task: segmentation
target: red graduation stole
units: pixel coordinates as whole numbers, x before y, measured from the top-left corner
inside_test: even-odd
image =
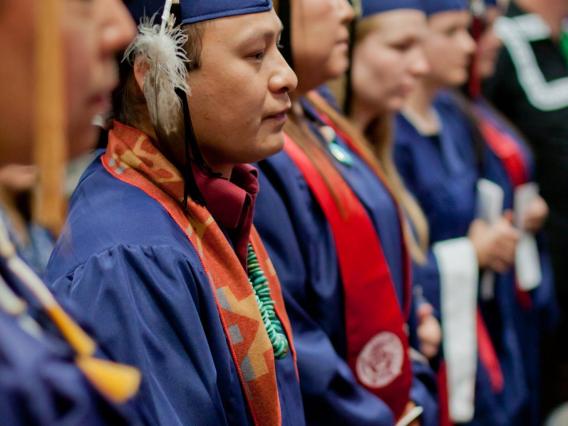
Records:
[[[209,278],[229,347],[254,424],[258,426],[277,426],[282,424],[278,392],[274,354],[269,338],[266,332],[254,294],[246,273],[226,238],[207,209],[189,200],[188,204],[189,216],[182,209],[184,182],[177,169],[157,150],[148,137],[137,129],[115,122],[109,136],[109,145],[102,159],[103,166],[115,178],[138,188],[161,205],[180,228],[195,249]],[[285,330],[295,360],[290,323],[286,313],[278,279],[274,268],[256,230],[252,228],[251,241],[261,266],[269,282],[270,291],[275,304],[275,310]],[[236,335],[228,330],[239,330],[238,340],[230,340]]]
[[[440,426],[452,426],[449,411],[449,401],[446,364],[442,361],[439,367],[437,376],[439,409],[439,422]],[[376,170],[361,150],[351,139],[348,135],[335,125],[335,124],[326,114],[320,113],[320,117],[327,125],[332,127],[335,131],[358,156],[374,171],[377,177],[381,182],[385,183],[385,177]],[[403,243],[403,256],[405,267],[405,284],[406,296],[405,311],[407,319],[409,314],[411,305],[411,269],[410,264],[411,260],[405,245]],[[310,99],[318,103],[325,102],[315,91],[310,94]],[[403,214],[398,204],[399,216],[402,220]],[[389,186],[385,184],[385,188],[390,191]],[[401,229],[401,239],[402,238],[402,227]],[[486,331],[484,335],[488,335]],[[478,328],[480,324],[478,321]]]
[[[504,379],[500,363],[490,336],[479,308],[478,307],[476,318],[476,327],[477,333],[478,351],[480,359],[488,373],[492,388],[496,392],[501,392],[504,387]]]
[[[528,173],[526,169],[525,162],[521,151],[518,145],[509,134],[500,130],[491,120],[483,117],[480,113],[480,129],[485,140],[491,149],[502,162],[514,188],[528,182]]]
[[[400,205],[398,204],[389,184],[387,184],[387,178],[368,161],[367,157],[362,151],[359,146],[353,143],[350,136],[337,126],[335,122],[323,112],[318,111],[318,115],[321,120],[335,131],[347,145],[362,161],[366,163],[370,170],[374,172],[377,177],[389,194],[395,205],[400,223],[399,232],[402,243],[401,246],[403,263],[404,295],[404,301],[399,302],[403,305],[405,320],[409,319],[412,302],[412,261],[404,237],[403,225],[405,217]],[[311,91],[307,97],[317,108],[320,103],[328,103],[317,91]]]
[[[498,392],[502,390],[504,385],[504,381],[499,361],[492,343],[484,321],[478,308],[476,319],[476,325],[479,353],[481,361],[487,369],[493,389]],[[440,425],[445,426],[452,424],[449,413],[446,364],[442,362],[439,368],[438,375],[440,414]],[[386,178],[379,173],[374,166],[367,161],[367,157],[362,153],[360,148],[354,143],[349,136],[342,132],[328,116],[322,113],[321,117],[326,124],[332,127],[342,138],[354,152],[367,163],[371,170],[375,171],[378,178],[384,183]],[[407,267],[405,276],[407,293],[408,294],[406,307],[408,313],[410,308],[411,281],[410,272],[410,257],[405,249],[403,254]],[[322,102],[321,96],[316,93],[311,93],[311,98],[317,102]],[[402,213],[398,205],[399,217],[402,217]],[[389,186],[385,184],[385,188],[389,189]]]
[[[449,407],[449,398],[448,391],[447,372],[445,363],[442,361],[438,369],[437,379],[438,389],[439,415],[439,422],[440,426],[450,426],[453,424],[450,418]],[[364,161],[366,162],[370,169],[376,172],[376,170],[358,146],[352,142],[350,137],[339,129],[331,119],[325,114],[320,115],[325,123],[333,128],[342,138],[350,148],[353,151]],[[406,283],[405,287],[407,295],[405,305],[407,317],[410,311],[411,299],[411,284],[410,264],[411,260],[405,245],[403,245],[403,255],[406,267],[405,270],[405,279]],[[312,93],[311,96],[317,102],[323,101],[317,93]],[[379,173],[376,173],[377,177],[384,183],[386,178]],[[399,211],[399,217],[403,218],[400,206],[396,205]],[[390,190],[388,185],[385,185],[386,188]]]
[[[286,136],[284,149],[301,172],[330,225],[334,239],[344,291],[347,345],[347,361],[358,381],[367,389],[387,403],[397,418],[403,413],[409,398],[412,376],[404,317],[399,305],[390,273],[377,233],[365,209],[322,149],[314,149],[311,160],[297,144]],[[338,197],[337,203],[322,176],[326,178]]]
[[[439,417],[439,426],[452,426],[453,424],[450,417],[449,402],[448,387],[447,368],[444,360],[441,360],[439,367],[438,365],[437,380],[438,391]]]

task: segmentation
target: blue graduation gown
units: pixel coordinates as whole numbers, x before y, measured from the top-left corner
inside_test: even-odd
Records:
[[[445,93],[438,96],[434,105],[442,125],[440,134],[432,137],[421,135],[404,116],[398,115],[396,123],[395,163],[408,189],[413,193],[423,210],[429,223],[431,244],[455,238],[465,237],[476,214],[476,185],[480,176],[479,167],[481,154],[474,143],[470,124],[450,95]],[[488,373],[481,361],[477,363],[475,391],[475,415],[470,424],[510,425],[512,420],[526,401],[526,393],[521,378],[523,369],[515,362],[521,357],[518,339],[513,326],[510,291],[503,286],[497,286],[496,302],[500,304],[494,308],[501,321],[486,322],[501,365],[506,389],[498,395],[492,389]],[[430,249],[428,256],[428,262],[424,265],[415,265],[415,280],[423,287],[425,296],[434,306],[436,310],[440,310],[440,274],[436,258]],[[487,321],[486,314],[482,305],[482,313]]]
[[[518,336],[522,358],[508,360],[510,364],[522,369],[524,383],[519,383],[516,390],[523,389],[529,394],[530,403],[520,410],[514,424],[538,425],[540,421],[539,411],[540,363],[540,334],[543,328],[551,324],[555,315],[555,305],[552,269],[548,252],[544,246],[543,235],[537,235],[542,276],[540,286],[530,292],[532,306],[528,309],[517,303],[514,270],[497,275],[495,286],[499,289],[508,293],[508,298],[501,297],[500,309],[510,311],[509,318],[499,317],[495,312],[491,312],[491,306],[486,307],[487,316],[493,316],[493,321],[509,321],[506,328],[515,332]],[[482,173],[484,177],[499,185],[504,192],[504,209],[514,209],[514,186],[501,159],[486,145],[484,149]],[[522,154],[528,174],[528,179],[534,179],[534,159],[529,148],[510,128],[484,101],[480,100],[476,104],[478,113],[498,127],[501,132],[510,136],[517,145]]]
[[[42,331],[39,336],[26,331],[15,317],[0,310],[0,423],[7,426],[30,425],[44,426],[77,425],[93,426],[106,425],[134,425],[139,423],[130,403],[117,406],[100,394],[84,376],[75,363],[75,354],[67,342],[62,339],[35,299],[13,273],[7,268],[5,259],[0,258],[0,274],[4,282],[22,299],[28,304],[27,314],[36,321]],[[97,357],[104,357],[99,352]]]
[[[381,400],[358,384],[346,361],[346,344],[343,291],[332,233],[324,215],[301,173],[284,151],[260,163],[260,189],[255,212],[255,224],[263,239],[280,278],[288,311],[294,332],[307,423],[311,425],[394,425],[393,413]],[[352,153],[354,164],[350,168],[336,163],[343,176],[367,209],[381,239],[384,252],[394,280],[399,301],[403,302],[403,276],[402,253],[397,212],[389,194],[370,169]],[[413,366],[414,378],[410,398],[425,409],[423,425],[437,425],[436,384],[429,367],[416,362]]]
[[[196,252],[178,226],[160,205],[139,189],[117,180],[108,173],[97,158],[85,172],[71,200],[69,215],[65,230],[57,244],[49,264],[47,275],[55,292],[73,299],[83,310],[95,327],[101,340],[114,358],[138,367],[142,371],[143,379],[140,393],[141,409],[145,422],[154,425],[247,425],[252,423],[207,275]],[[295,426],[304,424],[300,392],[292,356],[275,361],[283,425]]]
[[[0,206],[0,218],[6,226],[11,242],[13,243],[20,258],[26,262],[39,277],[43,277],[45,270],[55,242],[55,240],[52,235],[48,230],[37,224],[33,223],[27,224],[27,230],[29,239],[26,243],[22,242],[18,236],[13,230],[13,225],[4,207]]]
[[[29,425],[47,426],[66,425],[120,425],[135,424],[126,414],[121,412],[97,392],[91,386],[73,362],[73,354],[62,344],[51,337],[45,336],[41,340],[25,332],[14,318],[0,311],[0,398],[0,409],[1,423],[6,426]]]

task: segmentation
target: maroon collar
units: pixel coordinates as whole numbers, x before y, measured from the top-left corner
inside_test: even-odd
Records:
[[[209,176],[194,166],[193,173],[198,187],[204,198],[207,208],[218,223],[227,234],[233,245],[241,264],[246,268],[247,249],[253,218],[254,206],[259,187],[258,180],[258,171],[253,166],[246,164],[239,164],[234,167],[230,179]]]

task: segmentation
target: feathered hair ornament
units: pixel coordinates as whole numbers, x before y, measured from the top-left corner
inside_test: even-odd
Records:
[[[144,81],[143,93],[146,100],[151,121],[157,133],[165,133],[165,136],[170,136],[180,131],[179,126],[183,119],[181,101],[175,90],[182,91],[187,95],[191,94],[187,81],[187,67],[188,59],[184,49],[187,37],[180,26],[175,26],[175,18],[171,13],[172,0],[166,0],[161,20],[161,25],[155,25],[156,13],[151,18],[143,17],[138,27],[139,34],[126,50],[123,60],[128,60],[132,65],[135,59],[142,60],[147,69]]]

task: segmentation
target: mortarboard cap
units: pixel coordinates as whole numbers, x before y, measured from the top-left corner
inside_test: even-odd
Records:
[[[363,18],[377,14],[400,9],[414,9],[422,11],[425,11],[423,0],[360,0],[361,16]]]
[[[179,0],[180,24],[191,24],[219,18],[257,13],[266,12],[272,9],[272,0]],[[126,0],[126,5],[130,11],[135,21],[138,22],[145,16],[150,17],[156,14],[161,15],[165,1],[163,0]]]
[[[468,10],[468,0],[424,0],[425,10],[428,15],[449,11],[464,10]]]
[[[272,0],[191,0],[187,1],[181,0],[181,16],[182,24],[189,24],[219,18],[257,13],[266,12],[272,9]]]

